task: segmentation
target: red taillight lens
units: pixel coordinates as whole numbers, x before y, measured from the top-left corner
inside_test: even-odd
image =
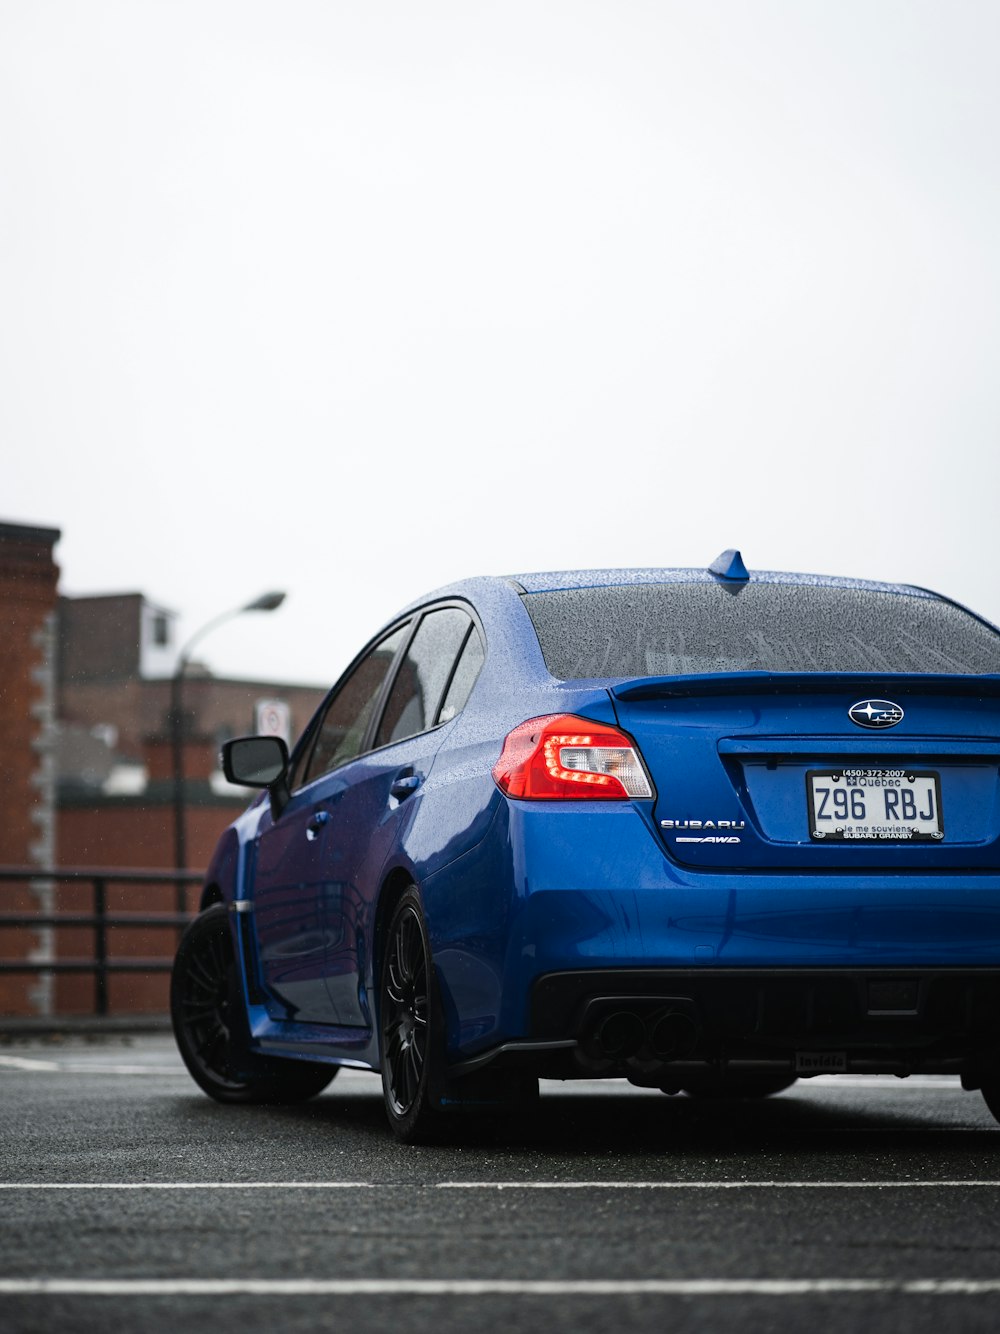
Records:
[[[587,799],[616,800],[652,796],[650,785],[638,753],[630,739],[616,728],[571,715],[548,715],[523,722],[507,735],[500,758],[492,769],[495,781],[507,796],[523,799]]]

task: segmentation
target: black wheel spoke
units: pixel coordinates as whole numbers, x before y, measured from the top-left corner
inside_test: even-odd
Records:
[[[424,1056],[422,1048],[416,1042],[411,1041],[408,1054],[415,1073],[418,1078],[423,1066],[424,1060]]]
[[[191,981],[201,985],[214,994],[218,989],[220,980],[217,972],[211,968],[201,956],[194,954],[189,961],[189,976]]]
[[[412,947],[410,941],[410,930],[408,918],[404,918],[400,923],[397,937],[396,950],[397,964],[400,977],[405,984],[412,980]]]
[[[411,1066],[410,1059],[410,1049],[404,1045],[401,1056],[399,1072],[404,1091],[404,1102],[407,1108],[411,1105],[415,1095],[417,1086],[417,1080]]]
[[[202,1057],[205,1065],[213,1071],[219,1071],[221,1055],[226,1045],[227,1036],[221,1025],[216,1025],[205,1040],[197,1049],[198,1055]]]
[[[405,1004],[405,984],[402,979],[395,958],[392,958],[387,969],[387,992],[395,1004],[401,1005]]]
[[[188,979],[188,983],[185,987],[184,1003],[200,1006],[206,1005],[214,1007],[218,1005],[218,988],[208,988],[203,984],[197,983],[192,979]]]
[[[398,1028],[394,1028],[387,1033],[386,1038],[386,1055],[390,1065],[394,1066],[398,1060],[403,1040],[400,1032]]]

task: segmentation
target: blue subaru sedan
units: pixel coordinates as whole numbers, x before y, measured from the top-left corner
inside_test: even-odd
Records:
[[[540,1079],[625,1078],[640,1086],[703,1097],[762,1097],[818,1073],[955,1073],[1000,1116],[1000,631],[971,612],[922,588],[831,577],[750,571],[732,550],[705,569],[608,569],[471,579],[428,595],[385,626],[354,659],[290,753],[276,737],[246,737],[226,743],[222,763],[230,781],[262,791],[223,836],[207,874],[200,911],[180,943],[172,980],[172,1013],[179,1048],[197,1084],[221,1102],[298,1101],[317,1094],[343,1066],[380,1072],[388,1124],[404,1142],[446,1133],[456,1113],[531,1105]]]

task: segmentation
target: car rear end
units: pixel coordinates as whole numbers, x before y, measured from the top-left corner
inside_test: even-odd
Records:
[[[712,1071],[801,1075],[831,1072],[960,1072],[971,1087],[996,1079],[1000,1035],[1000,638],[994,628],[957,606],[916,588],[779,575],[731,579],[693,572],[653,572],[632,583],[595,579],[589,588],[527,585],[522,597],[552,676],[592,687],[604,677],[616,721],[610,733],[589,737],[586,717],[536,719],[537,755],[567,776],[554,793],[506,792],[519,906],[509,950],[506,1027],[552,1047],[548,1073],[617,1074],[663,1088],[688,1086]],[[603,769],[615,755],[632,775],[622,793],[601,786]]]

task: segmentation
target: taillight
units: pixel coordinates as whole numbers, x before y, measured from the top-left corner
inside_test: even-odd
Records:
[[[507,735],[501,755],[492,771],[495,781],[507,796],[523,799],[588,799],[615,800],[652,797],[652,792],[640,758],[629,737],[616,728],[571,715],[549,715],[525,721]]]

